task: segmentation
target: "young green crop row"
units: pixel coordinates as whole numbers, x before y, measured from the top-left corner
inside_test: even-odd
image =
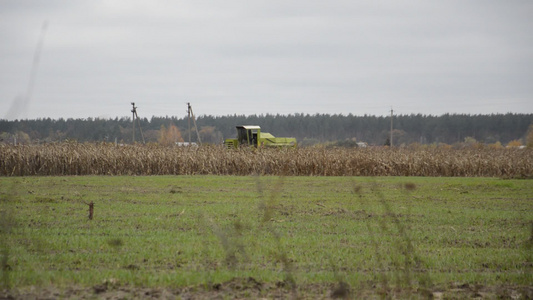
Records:
[[[0,299],[76,298],[91,299],[125,298],[262,299],[296,298],[301,299],[429,299],[503,298],[530,299],[533,294],[532,241],[533,216],[531,212],[533,193],[530,180],[505,180],[494,178],[371,177],[251,176],[36,176],[21,178],[1,178],[0,184]],[[94,218],[88,218],[89,203],[94,203]],[[147,294],[147,288],[160,290],[157,294]],[[72,288],[85,290],[82,295]],[[46,294],[50,288],[55,294]]]
[[[201,174],[224,175],[252,175],[327,176],[448,176],[525,178],[533,176],[533,149],[502,149],[482,148],[472,149],[426,148],[417,149],[378,147],[350,149],[341,148],[335,149],[313,148],[283,149],[256,149],[247,148],[228,150],[221,146],[181,147],[173,147],[154,145],[133,145],[117,146],[113,144],[97,143],[69,143],[34,145],[0,145],[0,176],[60,175],[190,175]]]

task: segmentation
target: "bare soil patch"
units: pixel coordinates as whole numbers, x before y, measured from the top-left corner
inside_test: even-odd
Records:
[[[0,299],[139,299],[292,299],[377,299],[384,298],[437,299],[464,299],[468,298],[483,299],[533,299],[533,286],[489,286],[455,283],[442,287],[436,287],[431,290],[399,289],[384,289],[375,284],[368,282],[364,287],[354,288],[343,282],[336,284],[313,284],[294,286],[285,282],[267,283],[260,282],[251,277],[242,279],[234,279],[228,282],[206,285],[176,288],[157,288],[139,287],[124,285],[116,285],[112,282],[106,282],[90,287],[70,287],[66,288],[46,287],[47,288],[33,287],[22,289],[3,290],[0,294]]]

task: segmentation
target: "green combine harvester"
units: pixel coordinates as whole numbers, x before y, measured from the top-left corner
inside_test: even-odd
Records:
[[[261,132],[260,126],[250,125],[243,126],[236,126],[237,132],[237,139],[226,139],[224,143],[227,148],[237,148],[241,146],[268,147],[296,147],[297,143],[295,138],[285,138],[275,137],[269,133]]]

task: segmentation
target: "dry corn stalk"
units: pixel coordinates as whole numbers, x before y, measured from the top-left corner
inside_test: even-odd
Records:
[[[293,149],[252,149],[248,148],[228,150],[221,146],[204,146],[196,148],[153,145],[133,145],[119,146],[103,143],[83,143],[67,142],[63,143],[38,145],[0,145],[0,176],[95,175],[249,175],[330,176],[458,176],[507,177],[533,177],[533,149],[493,149],[488,147],[472,149],[456,149],[433,147],[413,149],[404,148],[390,149],[385,147],[346,149],[303,148]]]

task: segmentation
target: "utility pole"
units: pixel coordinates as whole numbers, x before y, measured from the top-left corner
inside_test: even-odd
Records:
[[[140,122],[140,120],[137,113],[137,107],[135,107],[135,103],[133,102],[131,102],[132,106],[132,110],[131,111],[133,115],[132,122],[133,120],[133,138],[132,143],[135,143],[135,120],[137,120],[138,124],[142,139],[143,144],[145,144],[144,135],[143,137],[142,128]]]
[[[132,109],[131,111],[133,115],[132,118],[133,131],[132,144],[136,143],[135,142],[135,115],[136,109],[135,104],[136,103],[132,102],[131,101]]]
[[[391,116],[390,133],[390,146],[392,149],[393,143],[393,110],[391,106]]]
[[[189,102],[187,102],[188,110],[188,117],[189,135],[189,146],[191,142],[190,133],[190,118],[192,117],[194,128],[195,126],[195,132],[196,130],[198,144],[201,144],[201,140],[200,137],[193,112],[192,107]]]
[[[189,102],[187,102],[187,106],[188,106],[187,110],[188,116],[188,142],[190,146],[191,144],[191,135],[190,124],[191,110],[192,110]]]

